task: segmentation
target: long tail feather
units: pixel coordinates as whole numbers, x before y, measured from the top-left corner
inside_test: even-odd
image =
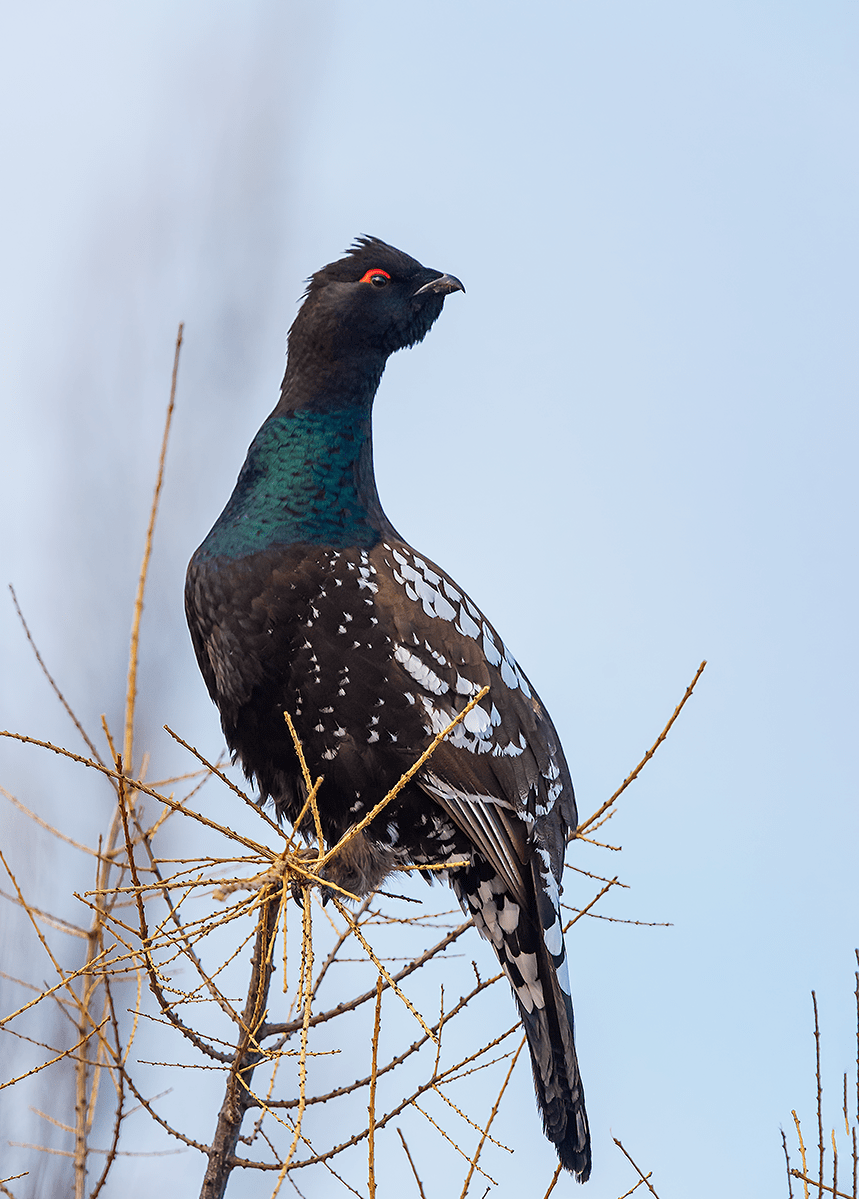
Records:
[[[511,896],[504,882],[485,859],[475,854],[471,865],[451,872],[450,882],[465,912],[470,915],[481,934],[492,944],[512,988],[528,1040],[537,1099],[547,1137],[554,1143],[562,1165],[584,1183],[591,1173],[591,1146],[584,1096],[574,1043],[574,1021],[555,879],[544,877],[539,857],[532,872],[527,910]]]

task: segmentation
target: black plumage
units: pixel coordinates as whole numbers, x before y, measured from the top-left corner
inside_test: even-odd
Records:
[[[446,294],[463,289],[458,279],[430,269],[378,239],[361,238],[344,258],[315,273],[289,335],[288,361],[280,401],[253,441],[228,506],[190,562],[186,587],[186,612],[197,658],[232,751],[280,816],[295,821],[306,796],[283,712],[292,716],[312,770],[326,776],[318,803],[325,840],[331,845],[374,806],[455,714],[487,683],[491,689],[404,790],[330,865],[329,879],[355,895],[371,892],[399,865],[469,860],[448,871],[449,884],[483,936],[491,942],[513,988],[527,1036],[544,1128],[565,1167],[586,1181],[591,1167],[589,1131],[573,1039],[573,1020],[558,898],[567,832],[577,826],[572,783],[555,729],[530,684],[488,621],[459,586],[401,538],[382,511],[373,473],[371,409],[389,354],[421,340],[440,314]]]

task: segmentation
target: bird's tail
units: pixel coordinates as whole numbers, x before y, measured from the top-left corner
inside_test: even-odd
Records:
[[[512,988],[527,1037],[537,1098],[547,1138],[554,1144],[562,1165],[584,1183],[591,1173],[591,1144],[583,1090],[574,1043],[574,1020],[556,886],[548,886],[537,861],[531,875],[533,890],[524,905],[511,896],[503,880],[481,856],[475,854],[470,865],[451,872],[450,880],[460,904],[495,951]]]

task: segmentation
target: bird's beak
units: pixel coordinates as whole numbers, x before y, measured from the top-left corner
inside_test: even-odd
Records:
[[[425,284],[416,291],[415,295],[419,295],[429,293],[433,293],[445,295],[457,291],[465,292],[465,288],[459,279],[449,274],[443,274]]]

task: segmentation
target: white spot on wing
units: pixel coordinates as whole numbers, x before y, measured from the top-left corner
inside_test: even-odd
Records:
[[[463,727],[479,736],[483,736],[491,729],[492,725],[490,717],[479,704],[469,711],[461,723]]]
[[[484,654],[488,662],[493,666],[498,666],[502,661],[502,656],[496,645],[490,629],[484,625],[482,643]]]
[[[448,685],[427,665],[405,647],[397,644],[394,654],[395,659],[401,664],[409,675],[424,689],[435,695],[440,695],[449,691]]]
[[[505,655],[501,661],[501,675],[502,679],[509,689],[518,689],[519,685],[516,672],[508,657]]]
[[[467,613],[463,604],[459,612],[459,618],[456,627],[462,634],[471,638],[477,640],[480,631],[479,627],[471,617]]]

